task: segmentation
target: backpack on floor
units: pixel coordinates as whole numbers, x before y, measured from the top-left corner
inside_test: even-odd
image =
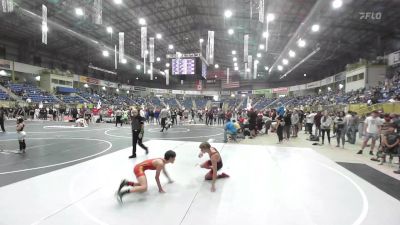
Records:
[[[310,135],[310,141],[319,141],[319,137],[318,136]]]

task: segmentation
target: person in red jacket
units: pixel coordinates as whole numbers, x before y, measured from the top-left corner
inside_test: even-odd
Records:
[[[174,163],[176,156],[176,152],[170,150],[165,153],[164,158],[160,158],[150,159],[144,161],[138,164],[134,167],[134,172],[136,176],[138,182],[136,183],[125,179],[121,181],[118,190],[116,194],[117,200],[122,204],[122,199],[126,194],[133,193],[141,193],[146,192],[148,187],[147,180],[145,173],[146,170],[156,170],[156,175],[155,177],[158,187],[160,193],[165,193],[161,185],[159,177],[161,172],[161,170],[168,179],[169,183],[173,182],[169,176],[164,166],[169,163]],[[125,186],[129,186],[133,188],[131,188],[126,190],[122,190]]]

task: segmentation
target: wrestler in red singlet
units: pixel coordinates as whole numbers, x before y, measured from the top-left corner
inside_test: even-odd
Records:
[[[156,158],[154,159],[149,159],[142,162],[138,164],[134,167],[134,172],[137,178],[141,176],[145,176],[145,175],[144,171],[149,170],[154,170],[158,169],[154,166],[154,161],[160,159],[164,161],[165,164],[165,160],[161,158]]]
[[[126,180],[122,180],[116,193],[117,200],[122,203],[122,197],[127,194],[136,192],[140,193],[142,192],[146,192],[148,187],[147,180],[145,173],[146,170],[156,170],[156,174],[155,177],[160,194],[161,193],[165,193],[159,179],[160,174],[162,171],[168,179],[169,183],[174,182],[170,178],[166,170],[165,169],[165,165],[170,163],[174,163],[176,156],[176,152],[170,150],[165,153],[164,158],[159,158],[149,159],[142,162],[138,164],[134,167],[134,172],[136,176],[138,182],[134,182]],[[126,186],[130,186],[130,188],[125,190],[121,190]]]

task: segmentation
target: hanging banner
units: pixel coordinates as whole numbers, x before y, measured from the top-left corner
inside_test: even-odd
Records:
[[[254,62],[253,75],[253,79],[257,79],[257,74],[258,70],[257,72],[258,66],[258,61],[255,60]]]
[[[248,63],[245,63],[245,77],[243,78],[248,79]]]
[[[117,45],[115,45],[114,48],[114,57],[115,69],[119,68],[118,67],[117,58]]]
[[[124,32],[119,32],[119,63],[122,63],[124,58],[125,58],[124,53]]]
[[[248,58],[248,78],[246,79],[251,79],[252,70],[253,60],[251,55],[249,55]]]
[[[152,38],[149,38],[149,50],[150,54],[149,52],[150,56],[148,57],[150,57],[149,61],[150,63],[154,63],[154,50],[155,48],[154,37],[150,37]]]
[[[150,80],[153,80],[153,63],[150,63]]]
[[[42,43],[47,45],[47,34],[48,30],[47,21],[47,7],[44,5],[42,5]]]
[[[14,8],[14,5],[13,0],[2,0],[3,12],[5,13],[9,12],[13,12]]]
[[[249,48],[248,49],[249,45],[248,47],[249,41],[249,35],[247,34],[245,35],[244,36],[244,62],[247,62],[248,58]]]
[[[214,64],[214,31],[208,31],[208,39],[206,51],[206,59],[209,64]]]
[[[168,87],[169,83],[169,69],[167,69],[164,71],[166,78],[166,84]]]
[[[259,22],[264,23],[264,15],[265,17],[264,12],[264,0],[260,0],[259,3]]]
[[[102,24],[102,0],[94,0],[94,14],[95,12],[94,19],[94,23],[100,25]]]
[[[226,83],[229,84],[230,80],[229,81],[230,76],[229,72],[229,68],[227,68],[227,73],[226,71],[227,76],[227,80]]]
[[[147,27],[141,27],[141,57],[144,58],[146,57],[147,43]]]

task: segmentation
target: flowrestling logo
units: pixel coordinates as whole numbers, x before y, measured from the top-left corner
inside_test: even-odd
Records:
[[[360,20],[381,20],[382,18],[382,12],[359,12],[360,18]]]

